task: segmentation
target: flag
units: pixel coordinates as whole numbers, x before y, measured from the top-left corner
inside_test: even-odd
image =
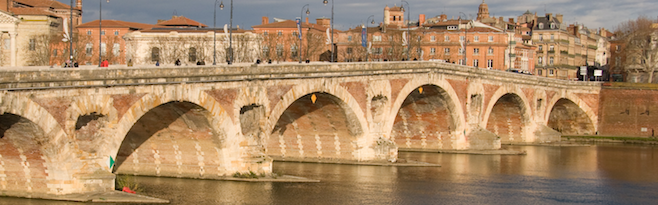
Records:
[[[109,156],[108,164],[108,168],[111,169],[112,169],[115,162],[115,161],[112,156]]]

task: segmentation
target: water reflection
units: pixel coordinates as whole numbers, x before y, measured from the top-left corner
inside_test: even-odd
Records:
[[[596,146],[576,147],[511,146],[505,148],[516,150],[525,150],[528,154],[524,156],[510,155],[474,155],[401,152],[401,158],[440,164],[443,167],[388,167],[341,165],[305,163],[274,163],[274,172],[322,180],[320,183],[255,183],[145,177],[137,177],[138,182],[145,188],[147,195],[171,200],[172,204],[557,204],[561,203],[608,204],[658,204],[658,148],[650,146],[598,145]],[[0,204],[44,204],[44,201],[7,198],[0,198]],[[77,204],[66,202],[46,202],[50,204]]]

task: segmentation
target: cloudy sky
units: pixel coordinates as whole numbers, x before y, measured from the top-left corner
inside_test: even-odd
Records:
[[[541,16],[545,13],[560,13],[564,15],[564,21],[569,24],[576,23],[583,23],[590,28],[597,28],[602,27],[612,30],[621,22],[637,18],[640,14],[658,19],[658,2],[654,0],[523,0],[486,0],[489,7],[490,14],[497,17],[502,16],[506,19],[511,17],[515,18],[528,10]],[[112,0],[108,3],[104,0],[83,0],[83,21],[87,22],[99,19],[99,2],[102,2],[102,13],[103,19],[111,19],[144,23],[155,24],[158,19],[170,19],[174,14],[182,15],[210,26],[213,24],[213,8],[215,4],[215,0]],[[300,16],[304,5],[309,4],[311,13],[309,17],[313,23],[315,18],[331,16],[331,2],[326,6],[319,0],[235,0],[234,5],[233,24],[245,28],[260,24],[262,16],[290,19]],[[400,5],[401,1],[387,0],[336,0],[334,6],[335,16],[335,29],[345,29],[357,26],[364,22],[370,15],[374,15],[377,23],[381,22],[383,17],[383,8],[387,5]],[[481,0],[438,1],[434,0],[408,0],[412,20],[418,20],[418,14],[424,14],[429,18],[442,14],[456,18],[462,12],[475,17]],[[229,23],[229,8],[230,0],[224,0],[225,6],[224,10],[217,9],[217,28]],[[71,0],[57,0],[69,4]]]

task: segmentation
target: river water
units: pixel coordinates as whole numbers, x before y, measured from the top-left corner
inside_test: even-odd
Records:
[[[322,180],[320,183],[280,183],[260,182],[256,183],[146,177],[137,177],[138,182],[146,191],[142,194],[170,200],[172,204],[381,204],[658,204],[658,146],[608,144],[575,147],[533,146],[503,146],[507,149],[527,151],[527,155],[475,155],[401,152],[400,158],[439,164],[442,167],[392,167],[274,162],[274,172]],[[0,198],[0,204],[81,204],[77,203],[8,198]]]

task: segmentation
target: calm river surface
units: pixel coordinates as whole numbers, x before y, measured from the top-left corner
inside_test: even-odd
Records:
[[[473,155],[401,152],[400,158],[439,164],[443,167],[390,167],[297,163],[274,163],[274,172],[322,180],[320,183],[256,183],[145,177],[136,178],[145,189],[146,195],[167,199],[173,204],[387,204],[658,204],[658,146],[618,145],[613,144],[582,147],[503,146],[507,149],[528,151],[526,156]],[[6,198],[0,198],[0,204],[74,204],[78,203]]]

